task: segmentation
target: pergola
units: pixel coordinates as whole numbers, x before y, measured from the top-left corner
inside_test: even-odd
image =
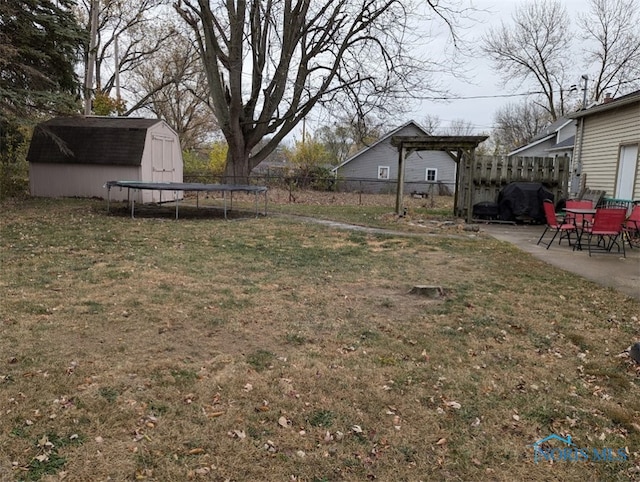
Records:
[[[461,166],[461,161],[465,158],[472,162],[475,158],[475,150],[481,142],[486,140],[489,136],[392,136],[391,144],[397,147],[399,153],[396,204],[396,213],[401,216],[403,212],[404,180],[405,176],[405,162],[408,155],[415,151],[445,151],[456,163],[456,186],[454,200],[454,212],[458,211],[459,195],[459,188],[467,185],[470,194],[472,189],[473,179],[471,172],[467,175],[468,179],[463,178]],[[466,210],[468,222],[471,218],[472,209],[471,202],[471,195],[466,197],[468,205]]]

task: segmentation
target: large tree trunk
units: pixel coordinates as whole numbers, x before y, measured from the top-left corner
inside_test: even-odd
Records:
[[[249,177],[252,167],[250,165],[249,154],[240,149],[233,150],[231,144],[229,147],[223,180],[224,183],[229,184],[249,184]]]

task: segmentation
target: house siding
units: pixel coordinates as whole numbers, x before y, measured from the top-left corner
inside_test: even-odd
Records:
[[[608,198],[615,196],[615,191],[620,150],[622,145],[640,144],[640,102],[632,105],[624,106],[584,118],[584,131],[582,132],[581,149],[582,173],[587,175],[586,184],[590,189],[603,190]],[[636,168],[635,176],[634,199],[640,199],[640,170]]]
[[[574,121],[569,123],[557,132],[557,137],[556,142],[559,143],[566,140],[570,138],[576,134],[576,126],[578,122]]]
[[[556,144],[556,139],[554,138],[523,150],[514,155],[509,157],[549,157],[550,155],[548,150]]]
[[[390,137],[362,152],[337,170],[340,181],[340,185],[347,189],[356,189],[371,192],[393,192],[396,188],[398,176],[398,161],[399,153],[397,147],[391,145]],[[405,160],[405,191],[418,191],[423,192],[427,190],[426,173],[427,168],[437,169],[437,182],[447,184],[450,190],[454,191],[455,183],[456,163],[447,153],[439,151],[420,151],[411,153]],[[410,124],[392,134],[395,136],[424,136],[424,132],[414,124]],[[389,181],[378,180],[378,170],[379,166],[389,166]]]

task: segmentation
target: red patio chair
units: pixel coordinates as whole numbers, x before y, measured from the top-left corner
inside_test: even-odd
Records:
[[[590,257],[593,251],[598,251],[610,253],[614,245],[616,245],[619,253],[622,246],[623,256],[626,257],[624,242],[623,226],[626,216],[626,209],[614,208],[597,208],[592,225],[584,228],[582,237],[587,236],[587,243]]]
[[[593,215],[589,214],[578,214],[568,213],[565,217],[565,223],[573,222],[576,226],[581,227],[584,225],[592,224],[593,220]],[[589,200],[567,200],[565,207],[569,209],[592,209],[594,204]]]
[[[634,248],[633,247],[634,242],[636,245],[640,244],[640,205],[635,205],[632,210],[631,213],[624,223],[623,226],[623,233],[627,240],[630,248]]]
[[[541,243],[546,245],[548,249],[560,232],[559,245],[564,237],[567,239],[570,246],[571,246],[570,232],[577,233],[576,225],[573,222],[569,223],[562,221],[558,221],[553,203],[549,200],[544,200],[543,204],[546,220],[546,225],[545,229],[537,243],[539,245],[547,232],[552,231],[554,232],[553,236],[548,243]]]

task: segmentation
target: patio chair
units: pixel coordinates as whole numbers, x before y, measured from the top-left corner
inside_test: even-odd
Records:
[[[626,239],[628,243],[630,248],[633,248],[634,244],[639,247],[640,243],[640,204],[633,207],[630,215],[625,221],[623,225],[623,234]]]
[[[584,225],[590,225],[593,221],[593,215],[589,214],[578,214],[568,213],[565,217],[565,223],[569,223],[573,222],[577,227],[581,227]],[[569,209],[592,209],[593,205],[592,201],[588,200],[567,200],[565,207]]]
[[[567,223],[563,221],[559,221],[556,216],[554,204],[549,200],[544,200],[543,203],[546,221],[546,225],[545,229],[537,243],[546,245],[547,250],[560,233],[559,243],[560,245],[562,239],[566,238],[571,247],[571,242],[570,235],[572,232],[577,234],[577,229],[575,223]],[[548,231],[553,231],[553,236],[548,243],[542,243],[543,238]]]
[[[593,252],[597,251],[610,253],[614,245],[618,248],[618,253],[622,247],[623,256],[626,257],[623,228],[626,216],[626,209],[612,208],[597,208],[592,225],[584,227],[582,238],[587,237],[586,241],[590,257]]]

